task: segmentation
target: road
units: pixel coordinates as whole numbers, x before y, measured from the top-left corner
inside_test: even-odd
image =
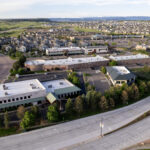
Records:
[[[1,149],[8,150],[35,150],[33,149],[40,150],[55,150],[62,149],[66,147],[71,146],[95,139],[96,138],[100,135],[99,123],[101,118],[103,117],[105,126],[103,131],[106,133],[110,132],[123,126],[134,120],[138,117],[142,115],[144,113],[150,110],[150,97],[147,98],[139,102],[123,108],[112,111],[81,119],[76,120],[45,128],[33,131],[11,136],[0,138],[0,145]],[[108,145],[105,142],[106,146]],[[109,140],[108,143],[109,145]]]
[[[109,135],[107,135],[102,138],[98,138],[95,140],[88,143],[86,143],[76,146],[64,149],[67,150],[121,150],[125,149],[130,146],[135,145],[135,143],[140,143],[144,140],[150,139],[150,117],[147,117],[147,118],[141,121],[127,127],[117,131]]]
[[[9,70],[11,69],[14,62],[15,61],[11,59],[7,56],[0,55],[0,82],[4,81],[7,77],[9,74]]]

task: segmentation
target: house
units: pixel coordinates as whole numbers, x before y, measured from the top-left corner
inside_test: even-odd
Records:
[[[27,51],[25,46],[20,46],[18,49],[18,51],[26,53],[25,52]]]
[[[130,85],[135,82],[135,80],[136,76],[127,69],[126,67],[122,66],[113,66],[111,67],[106,67],[107,73],[107,74],[109,77],[111,81],[114,86],[120,86],[125,83],[129,85]]]

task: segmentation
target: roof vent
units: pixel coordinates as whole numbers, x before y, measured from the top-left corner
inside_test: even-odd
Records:
[[[3,83],[3,88],[4,90],[8,90],[8,87],[4,84]]]
[[[8,95],[8,92],[5,92],[5,96]]]
[[[52,88],[52,85],[48,85],[48,88]]]
[[[60,82],[60,85],[63,85],[63,82]]]

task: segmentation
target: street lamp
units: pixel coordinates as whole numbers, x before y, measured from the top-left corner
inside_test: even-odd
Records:
[[[99,126],[100,124],[100,136],[103,137],[103,132],[102,131],[104,127],[103,119],[101,119],[100,122]]]

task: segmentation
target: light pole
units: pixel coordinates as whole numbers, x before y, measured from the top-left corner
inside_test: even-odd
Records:
[[[100,136],[103,137],[103,131],[102,131],[104,127],[103,119],[101,119],[100,122]]]

